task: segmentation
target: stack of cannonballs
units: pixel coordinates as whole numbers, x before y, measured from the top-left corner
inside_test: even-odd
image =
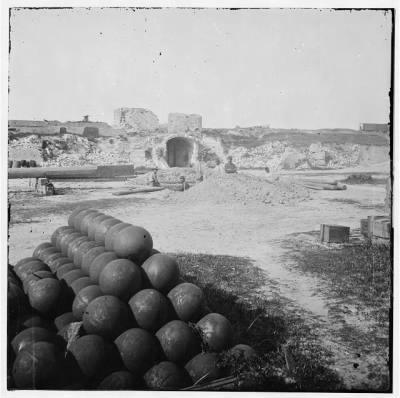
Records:
[[[251,347],[241,344],[233,347],[233,332],[230,322],[222,315],[208,311],[201,288],[180,278],[178,265],[174,259],[153,249],[153,241],[149,232],[144,228],[126,223],[95,210],[78,208],[70,215],[67,226],[58,227],[51,236],[51,241],[39,245],[30,257],[21,260],[13,267],[9,265],[8,282],[8,348],[9,387],[21,389],[150,389],[157,390],[186,388],[196,383],[209,382],[224,376],[217,365],[217,353],[228,350],[250,357],[256,354]]]

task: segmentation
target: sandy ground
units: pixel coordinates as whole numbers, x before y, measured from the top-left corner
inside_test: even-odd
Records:
[[[350,185],[346,191],[312,191],[310,200],[292,206],[284,205],[217,205],[213,207],[201,202],[194,202],[184,207],[173,200],[167,191],[118,197],[111,194],[123,186],[124,182],[81,183],[71,182],[57,183],[55,187],[65,189],[64,195],[49,197],[33,197],[27,180],[10,180],[9,185],[11,212],[11,223],[9,229],[9,261],[12,265],[21,258],[29,256],[39,243],[49,240],[52,232],[58,227],[66,224],[68,216],[77,203],[88,200],[99,201],[101,211],[127,222],[143,226],[151,232],[154,242],[154,247],[163,252],[185,252],[214,254],[247,257],[254,261],[254,265],[264,270],[270,282],[265,288],[264,294],[273,297],[281,297],[289,310],[306,314],[309,321],[318,327],[321,343],[330,348],[334,354],[336,368],[348,387],[373,386],[373,380],[369,381],[366,376],[374,366],[382,373],[388,373],[385,366],[387,353],[378,348],[364,347],[355,346],[353,342],[337,335],[336,330],[348,324],[367,336],[371,327],[377,328],[368,317],[359,312],[354,313],[348,310],[338,313],[332,310],[334,304],[328,292],[329,288],[323,281],[299,272],[287,258],[288,248],[282,243],[296,234],[296,240],[318,244],[315,232],[319,230],[321,223],[348,225],[352,230],[352,234],[356,235],[360,225],[360,219],[368,216],[385,214],[383,207],[385,192],[384,185]],[[354,360],[361,355],[358,369],[353,368]],[[387,337],[388,330],[380,328],[380,332]],[[232,284],[241,282],[232,280]]]

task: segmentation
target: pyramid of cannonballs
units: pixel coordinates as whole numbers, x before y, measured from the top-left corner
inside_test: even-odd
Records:
[[[217,365],[217,353],[227,350],[239,351],[248,356],[256,355],[251,347],[241,344],[233,347],[233,333],[231,324],[223,315],[209,312],[202,290],[194,284],[185,282],[180,276],[178,264],[175,259],[154,249],[151,234],[144,228],[129,224],[95,210],[86,208],[76,208],[68,219],[68,225],[57,228],[51,236],[51,240],[36,247],[31,257],[20,260],[14,267],[9,266],[8,279],[8,348],[9,387],[20,389],[151,389],[156,390],[185,388],[195,383],[208,382],[223,376]]]

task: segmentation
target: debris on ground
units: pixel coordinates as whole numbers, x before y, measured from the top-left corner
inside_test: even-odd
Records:
[[[334,183],[328,183],[309,181],[305,181],[304,183],[303,181],[303,186],[309,189],[318,190],[347,190],[347,185],[336,182]]]
[[[216,174],[209,177],[204,181],[197,184],[189,190],[174,197],[180,203],[192,203],[193,201],[204,202],[210,202],[210,204],[227,204],[235,202],[245,205],[249,203],[280,204],[290,204],[295,205],[301,201],[308,200],[310,195],[308,189],[289,178],[278,180],[273,183],[269,183],[264,178],[243,174]]]

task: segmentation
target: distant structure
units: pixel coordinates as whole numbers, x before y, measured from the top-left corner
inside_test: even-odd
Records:
[[[159,168],[178,167],[191,167],[199,163],[200,159],[199,154],[204,145],[202,145],[202,117],[196,114],[170,113],[168,116],[168,132],[161,137],[154,137],[152,145],[152,160]]]
[[[376,132],[389,133],[389,124],[368,123],[361,123],[360,126],[360,131],[369,132]]]
[[[180,134],[201,133],[202,129],[202,119],[201,115],[195,114],[173,113],[169,113],[168,118],[168,134]]]
[[[125,134],[125,131],[113,128],[106,123],[102,122],[80,121],[70,121],[66,122],[52,121],[13,120],[8,120],[8,134],[17,136],[21,134],[58,135],[69,133],[88,136],[94,138],[98,136],[115,136]]]
[[[84,115],[83,118],[83,122],[89,122],[89,115]]]
[[[157,116],[151,111],[146,109],[140,108],[119,108],[114,111],[114,125],[119,128],[123,128],[131,132],[154,131],[159,127],[159,121]]]
[[[90,139],[98,138],[99,136],[99,129],[98,127],[90,126],[85,126],[82,135],[87,138]]]

